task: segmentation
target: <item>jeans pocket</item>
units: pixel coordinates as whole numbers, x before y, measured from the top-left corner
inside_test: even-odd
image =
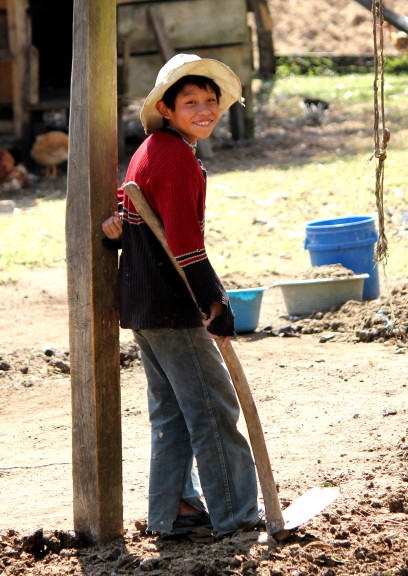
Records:
[[[159,328],[155,329],[151,329],[139,330],[135,332],[138,333],[143,336],[148,340],[155,340],[167,335],[168,334],[174,331],[174,329],[172,328]]]

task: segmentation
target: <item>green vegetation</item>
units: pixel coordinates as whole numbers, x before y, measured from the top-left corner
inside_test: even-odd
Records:
[[[18,278],[24,272],[24,268],[43,267],[65,266],[65,200],[52,200],[48,201],[44,199],[36,206],[28,209],[16,210],[11,214],[0,214],[0,283]]]
[[[351,73],[359,73],[357,74],[371,73],[373,68],[373,56],[366,56],[354,57],[340,56],[336,57],[330,56],[312,56],[297,55],[293,56],[279,56],[277,70],[279,77],[294,75],[318,76],[327,75],[348,75]],[[385,60],[386,73],[404,73],[408,72],[408,55],[399,55],[397,56],[388,56]]]

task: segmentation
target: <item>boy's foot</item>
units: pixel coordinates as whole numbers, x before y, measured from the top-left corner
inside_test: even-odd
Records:
[[[187,538],[198,542],[201,541],[214,541],[212,526],[209,516],[205,511],[200,513],[186,514],[179,514],[173,523],[173,527],[170,533],[162,536],[162,538],[166,540],[175,539],[182,539]]]
[[[200,513],[186,514],[179,514],[173,524],[171,535],[182,535],[192,533],[198,533],[201,531],[207,532],[212,530],[212,525],[209,516],[205,511]]]
[[[181,514],[190,514],[194,515],[195,514],[200,515],[203,511],[204,510],[199,510],[187,502],[183,500],[180,500],[178,512],[179,516]]]

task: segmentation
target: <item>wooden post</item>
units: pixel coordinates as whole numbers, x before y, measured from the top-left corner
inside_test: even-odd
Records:
[[[26,98],[24,87],[27,75],[28,43],[27,28],[28,30],[27,13],[28,5],[27,0],[8,0],[7,5],[8,24],[10,36],[10,46],[12,54],[12,93],[13,115],[13,132],[16,137],[21,138],[23,130],[24,118],[24,110]]]
[[[257,31],[259,55],[259,75],[266,78],[273,76],[276,72],[276,59],[274,50],[272,30],[272,21],[268,6],[267,0],[248,0],[249,10],[254,11]]]
[[[123,533],[121,428],[119,358],[119,337],[117,295],[117,253],[106,250],[102,245],[101,224],[112,212],[116,206],[117,170],[117,102],[116,3],[109,0],[75,0],[73,24],[73,64],[72,68],[66,225],[71,378],[72,387],[74,528],[92,542],[101,543],[119,536]]]

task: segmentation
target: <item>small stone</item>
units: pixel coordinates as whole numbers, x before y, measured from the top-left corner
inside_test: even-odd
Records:
[[[398,413],[396,408],[388,407],[383,409],[383,416],[386,417],[391,415],[395,415]]]
[[[13,213],[16,207],[16,203],[12,200],[1,200],[0,203],[0,213],[4,214],[9,213]]]
[[[392,513],[403,513],[404,511],[404,500],[401,498],[391,498],[388,503],[389,507],[389,511]]]
[[[351,544],[349,540],[337,540],[333,541],[333,546],[336,547],[346,548],[350,548]]]

